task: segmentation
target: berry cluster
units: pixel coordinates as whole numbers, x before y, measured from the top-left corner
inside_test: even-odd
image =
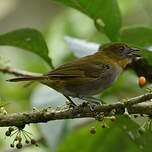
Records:
[[[106,118],[111,120],[111,122],[114,122],[116,118],[114,117],[116,116],[113,116],[109,117],[103,117],[103,119],[98,121],[102,121],[102,128],[109,128],[109,127],[104,120]],[[93,125],[90,129],[90,134],[94,135],[95,133],[96,135],[96,129]]]
[[[11,137],[15,135],[15,137],[13,141],[10,145],[11,148],[17,147],[15,148],[20,149],[23,147],[23,138],[24,136],[24,140],[25,144],[31,144],[37,146],[38,146],[35,139],[31,138],[32,134],[26,131],[26,129],[25,131],[23,127],[20,128],[16,127],[9,127],[7,131],[6,130],[5,134],[7,137]]]

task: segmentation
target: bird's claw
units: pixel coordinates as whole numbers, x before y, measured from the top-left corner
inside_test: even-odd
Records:
[[[69,102],[71,103],[69,103],[69,108],[74,108],[78,106],[74,103]]]
[[[87,105],[90,109],[90,111],[94,111],[96,106],[100,105],[100,103],[98,102],[83,102],[82,105],[83,107],[87,107]]]

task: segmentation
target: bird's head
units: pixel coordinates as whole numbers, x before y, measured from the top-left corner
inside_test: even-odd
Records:
[[[128,44],[121,42],[119,43],[114,43],[108,44],[102,47],[102,51],[103,51],[108,55],[114,59],[119,60],[124,60],[122,59],[133,57],[131,56],[135,53],[133,52],[139,51],[139,49],[130,47]]]

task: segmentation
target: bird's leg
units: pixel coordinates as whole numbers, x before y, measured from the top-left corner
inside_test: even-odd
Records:
[[[70,109],[72,107],[73,108],[77,106],[72,100],[69,96],[64,95],[68,100],[70,103]]]

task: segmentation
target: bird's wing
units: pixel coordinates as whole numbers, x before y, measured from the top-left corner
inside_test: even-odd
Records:
[[[53,78],[61,78],[59,79],[68,78],[75,78],[73,77],[83,78],[87,77],[88,78],[97,78],[101,77],[106,76],[106,74],[112,71],[112,69],[109,65],[102,63],[104,62],[99,61],[99,63],[96,59],[96,61],[92,61],[87,63],[88,62],[80,62],[78,61],[63,65],[56,69],[52,71],[48,74],[47,75]]]

